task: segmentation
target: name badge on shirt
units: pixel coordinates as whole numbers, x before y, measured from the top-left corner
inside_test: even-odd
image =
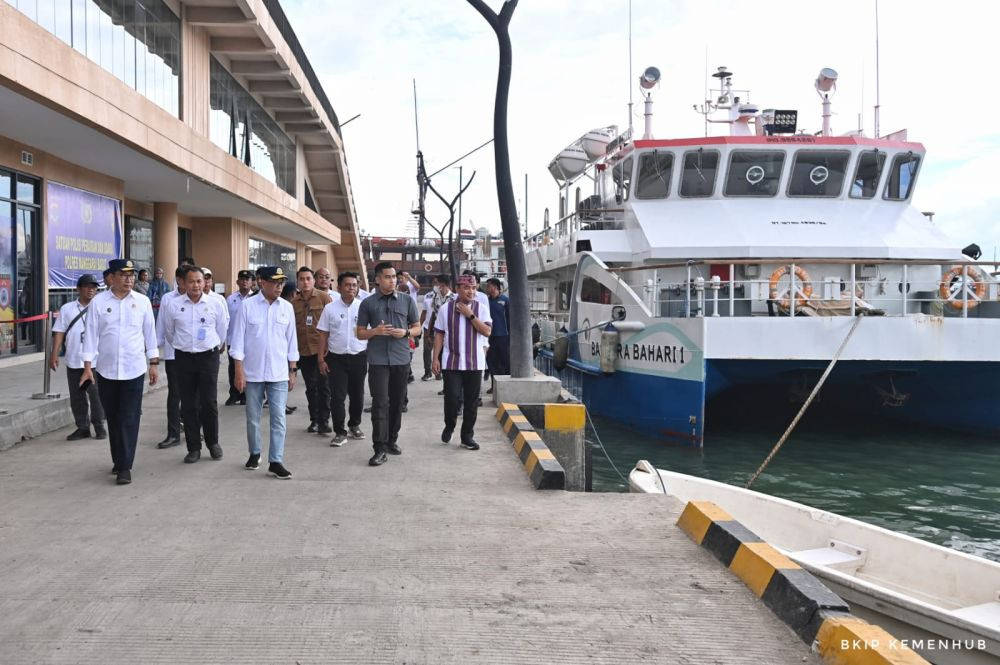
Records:
[[[207,336],[207,329],[203,327],[198,329],[197,336],[197,341],[205,341]]]
[[[313,318],[312,314],[307,314],[305,321],[307,326],[312,326],[313,324]]]

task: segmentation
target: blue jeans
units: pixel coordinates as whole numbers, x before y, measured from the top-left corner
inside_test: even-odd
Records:
[[[247,382],[245,391],[246,401],[247,440],[250,454],[259,455],[261,451],[260,423],[265,392],[269,403],[270,431],[268,458],[269,463],[282,463],[286,431],[286,417],[285,410],[288,393],[288,381],[279,382]]]

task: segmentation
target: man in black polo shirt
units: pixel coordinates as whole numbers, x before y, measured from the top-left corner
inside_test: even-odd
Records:
[[[359,340],[367,341],[369,387],[373,402],[372,417],[374,455],[369,461],[370,466],[379,466],[387,461],[387,453],[398,455],[402,452],[397,443],[406,391],[410,362],[410,338],[421,334],[416,304],[409,295],[396,290],[396,271],[390,262],[380,262],[374,270],[377,287],[374,293],[361,302],[358,313],[356,334]]]

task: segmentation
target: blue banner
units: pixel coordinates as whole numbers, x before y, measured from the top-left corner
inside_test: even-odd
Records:
[[[47,185],[47,219],[48,280],[50,288],[75,287],[78,278],[86,272],[98,276],[107,268],[109,259],[122,258],[122,239],[121,204],[118,200],[49,181]]]

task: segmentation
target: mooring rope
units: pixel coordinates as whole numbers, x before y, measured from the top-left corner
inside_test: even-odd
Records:
[[[858,326],[863,316],[859,314],[856,318],[851,328],[814,388],[797,414],[782,436],[760,466],[747,482],[745,488],[749,489],[768,465],[788,438],[793,430],[824,384]]]
[[[603,444],[599,436],[589,413],[589,410],[585,408],[586,417],[594,434],[596,440],[604,455],[615,472],[619,477],[627,486],[628,482],[626,478],[619,470],[611,458]]]

